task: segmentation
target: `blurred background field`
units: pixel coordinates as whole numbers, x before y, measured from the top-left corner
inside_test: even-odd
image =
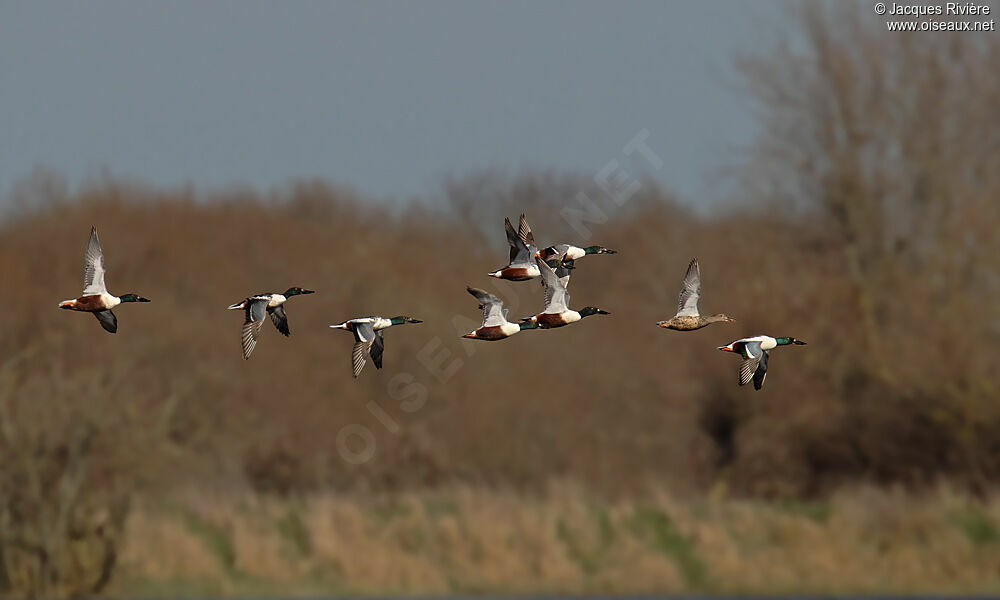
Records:
[[[0,596],[68,596],[95,593],[124,596],[517,593],[997,593],[1000,589],[1000,417],[996,341],[1000,333],[1000,80],[988,76],[1000,56],[997,36],[886,36],[844,11],[820,4],[796,13],[796,43],[738,59],[743,92],[756,99],[763,133],[737,174],[743,198],[705,213],[696,211],[650,180],[621,207],[587,174],[542,171],[470,173],[447,179],[439,195],[390,206],[322,180],[298,180],[270,191],[157,186],[108,175],[77,188],[41,169],[11,190],[0,230],[0,277],[5,305],[0,317]],[[540,243],[602,244],[621,253],[580,260],[570,288],[574,306],[596,305],[613,313],[563,330],[530,332],[494,345],[458,339],[481,319],[467,284],[497,292],[518,317],[541,307],[539,283],[493,284],[484,274],[504,264],[503,217],[526,213]],[[117,308],[119,334],[106,335],[92,317],[56,310],[57,301],[79,294],[83,250],[91,224],[99,227],[113,293],[137,292],[153,302]],[[240,315],[224,308],[249,294],[295,285],[318,291],[289,302],[290,339],[268,327],[249,362],[239,352]],[[388,332],[384,369],[350,379],[350,336],[325,326],[371,313],[411,315],[425,323]],[[764,391],[736,387],[736,361],[714,349],[735,338],[761,333],[801,337],[809,346],[774,351]],[[704,312],[725,312],[738,320],[683,335],[653,325],[674,312],[680,279],[693,256],[702,263]],[[581,220],[580,191],[600,209]]]

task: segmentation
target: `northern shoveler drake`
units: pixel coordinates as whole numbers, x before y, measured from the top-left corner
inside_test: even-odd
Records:
[[[519,228],[515,231],[509,219],[505,217],[505,228],[508,242],[510,246],[510,258],[507,266],[487,274],[492,277],[514,281],[523,281],[539,277],[540,273],[533,259],[538,253],[531,230],[524,214],[520,214]]]
[[[314,291],[296,287],[291,287],[283,293],[263,293],[249,297],[238,303],[230,305],[227,309],[234,310],[241,309],[245,311],[245,320],[241,330],[242,346],[244,359],[248,359],[255,346],[265,319],[266,314],[279,332],[286,336],[290,335],[286,314],[283,305],[291,296],[306,294],[312,294]]]
[[[508,338],[522,330],[538,328],[538,324],[534,322],[511,323],[507,319],[508,310],[504,308],[502,300],[493,294],[477,288],[467,287],[467,291],[479,301],[479,308],[483,310],[483,321],[482,326],[461,337],[465,338],[492,341],[496,341]]]
[[[668,320],[658,322],[657,326],[680,331],[687,331],[699,329],[715,322],[734,322],[736,320],[724,314],[718,314],[710,316],[703,316],[699,314],[698,303],[701,291],[701,280],[700,269],[697,259],[693,259],[690,263],[683,281],[683,286],[679,295],[678,310],[675,316]]]
[[[58,306],[63,309],[93,313],[105,330],[112,334],[117,332],[117,320],[111,309],[122,303],[129,302],[150,302],[150,300],[132,293],[116,296],[108,292],[105,283],[105,266],[103,253],[95,226],[92,228],[85,256],[84,289],[82,295],[78,298],[60,302]]]
[[[550,265],[555,261],[572,266],[575,260],[591,254],[617,254],[616,250],[611,249],[600,246],[591,246],[583,248],[568,244],[559,244],[547,247],[539,251],[538,255]]]
[[[755,390],[760,390],[764,382],[766,375],[768,360],[768,350],[785,345],[806,345],[806,342],[790,337],[772,337],[764,335],[739,339],[725,346],[718,347],[719,350],[736,353],[744,359],[739,371],[739,386],[746,385],[752,378]]]
[[[545,291],[545,305],[543,311],[537,315],[524,319],[524,321],[537,323],[540,328],[555,328],[570,324],[580,320],[585,317],[596,314],[607,315],[611,313],[595,307],[589,306],[577,311],[568,308],[569,298],[567,287],[569,274],[568,270],[561,275],[554,270],[538,256],[535,260],[540,272]]]
[[[382,357],[384,349],[384,341],[382,331],[392,326],[410,323],[419,323],[423,321],[406,316],[398,316],[388,319],[378,316],[373,316],[352,319],[336,325],[330,325],[331,328],[347,330],[352,332],[356,340],[352,350],[353,378],[358,377],[366,361],[365,354],[369,353],[377,369],[382,369]]]

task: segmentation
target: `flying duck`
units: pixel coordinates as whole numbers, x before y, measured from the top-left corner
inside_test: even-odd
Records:
[[[63,309],[93,313],[105,331],[114,334],[117,330],[117,319],[111,309],[122,303],[129,302],[150,302],[150,300],[132,293],[116,296],[108,292],[105,283],[105,266],[103,252],[95,226],[92,228],[85,258],[84,289],[81,297],[60,302],[58,306]]]
[[[524,319],[524,321],[535,322],[542,328],[554,328],[570,324],[580,320],[585,317],[596,314],[607,315],[611,313],[589,305],[579,311],[568,309],[569,295],[566,288],[569,278],[568,269],[561,276],[539,257],[535,257],[535,262],[541,274],[544,291],[544,310],[537,315]]]
[[[508,309],[504,308],[502,300],[493,294],[477,288],[467,287],[467,291],[479,301],[479,308],[483,310],[483,321],[482,326],[461,337],[465,338],[494,341],[505,339],[525,329],[534,329],[538,327],[537,322],[523,322],[519,324],[512,323],[507,320]]]
[[[404,316],[398,316],[388,319],[378,316],[372,316],[352,319],[336,325],[330,325],[331,328],[340,329],[353,332],[355,339],[355,343],[352,350],[353,378],[358,377],[366,361],[365,354],[369,352],[377,369],[382,369],[382,357],[384,349],[384,342],[382,330],[395,325],[410,323],[419,323],[423,321]]]
[[[292,286],[282,294],[278,293],[263,293],[249,297],[238,303],[230,305],[227,309],[232,310],[241,309],[245,311],[245,319],[241,332],[243,355],[244,359],[248,359],[254,349],[265,319],[265,315],[269,316],[271,321],[279,332],[286,336],[290,335],[286,314],[283,307],[284,303],[292,296],[306,294],[312,294],[314,291]]]
[[[804,341],[798,340],[792,337],[772,337],[763,335],[739,339],[725,346],[718,347],[719,350],[736,353],[744,359],[739,372],[739,386],[746,385],[752,378],[755,390],[760,390],[765,380],[768,361],[768,350],[784,345],[807,345]]]
[[[538,253],[531,230],[524,214],[520,214],[519,228],[515,231],[509,219],[505,217],[505,227],[508,243],[510,247],[510,258],[507,266],[487,274],[492,277],[514,281],[523,281],[539,277],[540,273],[533,259]]]
[[[735,320],[724,314],[718,314],[710,316],[703,316],[699,314],[698,303],[701,291],[701,280],[700,269],[697,259],[693,259],[690,263],[683,281],[683,286],[679,295],[678,310],[675,316],[668,320],[658,322],[657,326],[680,331],[687,331],[699,329],[715,322],[734,322]]]
[[[596,245],[583,248],[568,244],[558,244],[541,249],[538,254],[546,263],[551,265],[553,260],[566,264],[572,267],[574,261],[587,255],[596,254],[616,254],[618,251]]]

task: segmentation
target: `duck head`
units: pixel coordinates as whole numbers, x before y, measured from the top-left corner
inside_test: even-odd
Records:
[[[390,319],[392,325],[397,325],[409,323],[422,323],[422,321],[417,319],[412,318],[408,316],[397,316]]]
[[[300,287],[290,287],[283,295],[287,298],[292,296],[306,294],[311,294],[315,292],[312,290],[304,289]]]
[[[597,314],[604,315],[610,315],[610,313],[606,311],[596,307],[588,306],[578,311],[581,316],[581,318]]]
[[[123,295],[118,298],[122,303],[127,302],[150,302],[150,300],[132,293],[128,293]]]

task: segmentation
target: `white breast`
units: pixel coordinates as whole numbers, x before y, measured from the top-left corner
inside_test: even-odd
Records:
[[[280,294],[272,294],[267,304],[268,308],[273,308],[279,306],[284,303],[287,299],[284,295]]]
[[[517,324],[507,322],[500,326],[502,332],[506,335],[512,335],[520,331],[520,326]]]
[[[585,249],[574,246],[570,246],[566,252],[565,257],[566,259],[575,260],[581,258],[586,255]]]

